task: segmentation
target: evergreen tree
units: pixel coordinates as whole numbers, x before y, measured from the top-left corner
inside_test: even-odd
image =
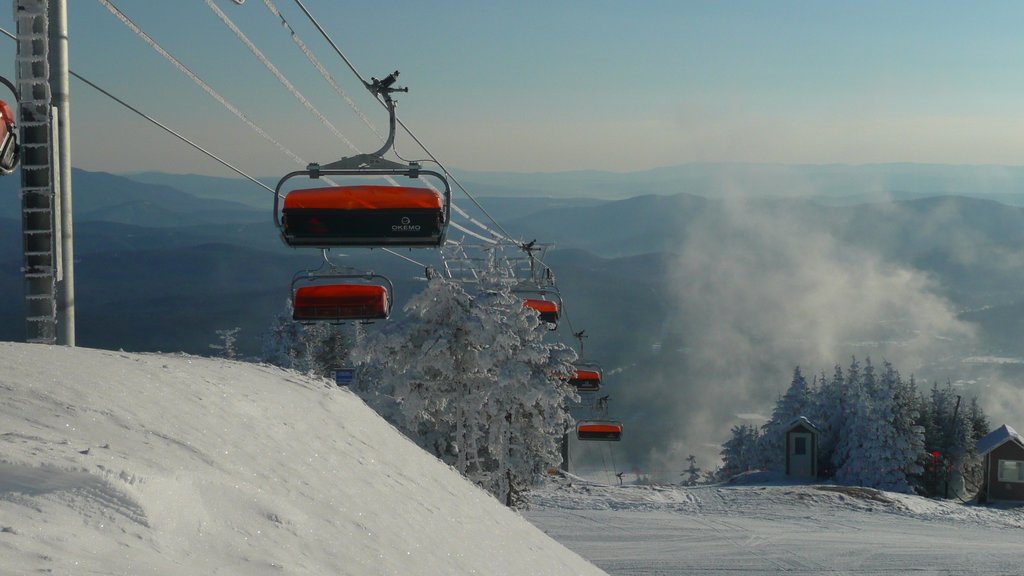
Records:
[[[761,446],[760,452],[763,456],[764,460],[762,467],[769,470],[783,471],[785,463],[785,433],[788,426],[793,420],[800,416],[811,417],[807,415],[810,408],[810,389],[798,365],[794,370],[790,385],[786,392],[777,402],[770,419],[762,428],[763,432],[760,438]]]
[[[859,478],[861,462],[858,460],[860,447],[864,437],[868,432],[867,427],[870,416],[870,406],[862,385],[860,365],[856,358],[852,358],[851,364],[846,373],[844,385],[842,426],[836,430],[837,442],[833,457],[832,464],[836,472],[836,477],[840,482],[849,483]]]
[[[841,367],[836,363],[831,379],[827,379],[824,371],[820,374],[819,385],[813,398],[812,420],[819,429],[818,450],[818,467],[824,477],[833,477],[835,468],[833,463],[840,435],[845,424],[846,406],[845,378]]]
[[[990,432],[990,424],[979,403],[977,397],[972,397],[967,410],[967,419],[970,424],[970,435],[969,450],[962,467],[962,472],[967,493],[976,493],[980,487],[983,479],[983,460],[977,453],[975,446],[979,440]]]
[[[827,477],[829,465],[836,466],[834,476],[837,482],[903,492],[915,491],[931,495],[958,494],[964,489],[975,491],[982,475],[981,462],[974,449],[976,442],[989,432],[989,423],[975,397],[965,404],[949,382],[944,388],[934,384],[928,394],[919,394],[913,375],[906,382],[887,360],[878,374],[868,357],[862,364],[854,357],[845,373],[837,364],[831,377],[822,372],[808,387],[797,366],[789,391],[777,401],[771,418],[760,435],[748,425],[733,427],[731,439],[723,445],[724,464],[719,473],[724,478],[757,467],[766,460],[759,451],[784,454],[781,438],[785,425],[802,412],[819,428],[818,447],[819,468]],[[803,411],[791,408],[800,405],[799,398],[805,398]],[[933,466],[931,452],[938,453],[939,462]],[[759,449],[750,449],[752,441]]]
[[[458,284],[434,276],[422,292],[412,297],[406,306],[408,320],[389,324],[380,333],[366,337],[353,355],[361,369],[357,392],[405,433],[509,505],[516,505],[523,490],[543,471],[560,460],[560,437],[572,420],[565,408],[567,401],[577,399],[567,382],[576,356],[570,348],[542,341],[547,331],[534,310],[522,306],[501,281],[481,282],[481,291],[472,297]]]
[[[738,474],[748,471],[758,469],[761,459],[759,446],[760,436],[757,426],[748,424],[734,426],[731,430],[731,438],[723,444],[721,455],[723,459],[723,465],[719,472],[719,479],[726,480]]]
[[[227,359],[236,359],[238,354],[236,345],[237,341],[237,336],[241,329],[240,327],[236,327],[229,329],[215,330],[221,344],[210,344],[210,349],[220,350],[220,356]]]
[[[913,377],[908,381],[904,381],[890,363],[886,362],[882,379],[887,382],[893,382],[893,426],[896,439],[894,445],[898,460],[903,468],[903,473],[908,489],[920,490],[920,477],[924,470],[923,465],[927,457],[925,449],[925,428],[919,424],[922,407]]]
[[[347,324],[314,323],[304,324],[291,319],[291,302],[286,300],[285,310],[277,315],[273,324],[262,337],[261,361],[277,366],[319,376],[328,377],[334,369],[347,362],[351,347],[351,339],[345,335]]]
[[[696,465],[696,457],[691,454],[687,457],[688,468],[680,475],[685,477],[681,484],[685,486],[693,486],[699,484],[703,474],[701,469]]]

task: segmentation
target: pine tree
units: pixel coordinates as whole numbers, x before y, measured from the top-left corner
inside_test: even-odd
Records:
[[[471,295],[459,284],[434,276],[423,291],[408,300],[408,320],[389,324],[382,332],[366,337],[353,355],[360,367],[360,386],[355,390],[406,434],[510,506],[517,504],[523,492],[545,468],[560,461],[560,437],[572,420],[564,406],[577,397],[567,382],[576,355],[569,347],[543,342],[547,330],[532,309],[525,308],[502,281],[484,278],[478,293]]]
[[[723,465],[719,472],[719,480],[726,480],[738,474],[759,468],[760,457],[759,448],[760,435],[757,427],[749,424],[735,425],[731,430],[731,438],[723,444],[723,448],[720,454],[723,458]]]
[[[764,460],[762,465],[764,469],[782,471],[785,464],[785,435],[786,429],[791,422],[798,417],[803,416],[807,417],[811,406],[810,391],[806,380],[797,365],[794,370],[790,385],[786,392],[777,402],[771,418],[762,428],[763,432],[760,438],[761,450]]]
[[[220,350],[220,356],[227,359],[236,359],[238,355],[236,344],[237,342],[237,336],[241,329],[240,326],[228,329],[216,330],[215,332],[220,340],[220,344],[210,344],[210,349]]]
[[[291,300],[285,302],[285,310],[278,314],[273,324],[262,336],[261,361],[277,366],[296,370],[308,374],[326,377],[341,364],[347,363],[351,347],[351,340],[345,333],[348,325],[340,324],[318,323],[304,324],[291,319]]]
[[[685,486],[694,486],[700,483],[703,473],[696,463],[696,458],[694,455],[690,454],[687,459],[688,467],[681,475],[685,477],[681,484]]]
[[[925,428],[919,424],[922,407],[913,377],[908,381],[904,381],[890,363],[886,362],[883,374],[883,381],[893,382],[893,425],[895,436],[893,448],[896,452],[908,490],[919,490],[920,486],[919,480],[924,470],[923,465],[927,457],[925,449]]]
[[[836,429],[837,442],[832,461],[837,480],[844,483],[849,483],[859,478],[861,461],[857,460],[863,437],[867,434],[867,422],[870,417],[870,406],[863,388],[859,362],[853,358],[845,376],[844,385],[842,426]]]
[[[834,475],[835,468],[833,464],[840,435],[845,425],[846,405],[845,378],[841,367],[836,363],[831,379],[827,379],[823,370],[820,375],[819,384],[812,402],[812,420],[819,429],[818,450],[818,467],[824,477],[830,477]]]

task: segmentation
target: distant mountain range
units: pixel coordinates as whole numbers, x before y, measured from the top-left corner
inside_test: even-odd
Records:
[[[696,163],[631,172],[584,171],[545,173],[482,172],[453,170],[454,174],[470,193],[480,197],[583,199],[621,200],[644,195],[672,195],[683,193],[711,198],[731,196],[811,199],[819,203],[845,205],[951,195],[988,199],[1011,205],[1024,205],[1024,166],[976,165],[946,165],[903,163],[858,165],[835,164],[821,165],[750,164],[736,163]],[[268,202],[269,192],[243,179],[155,173],[137,173],[128,176],[135,181],[170,186],[203,198],[217,198],[262,207]],[[261,178],[262,183],[272,188],[277,184],[277,178]],[[466,204],[464,197],[456,190],[455,200]]]
[[[312,251],[295,251],[282,245],[271,222],[272,197],[249,181],[189,175],[141,174],[130,177],[74,170],[76,255],[82,260],[82,271],[111,290],[120,280],[132,282],[132,290],[115,292],[142,297],[156,285],[207,286],[215,280],[218,291],[261,292],[269,285],[268,268],[280,279],[288,279],[292,270],[317,263]],[[975,197],[946,196],[848,206],[823,205],[819,197],[745,199],[744,209],[752,213],[781,214],[831,230],[836,238],[934,276],[945,294],[966,309],[1017,304],[1017,289],[1024,274],[1014,259],[1024,252],[1024,210],[987,199],[983,196],[1012,196],[1008,182],[1024,176],[1024,169],[988,167],[937,167],[894,165],[877,167],[747,167],[746,173],[817,175],[822,182],[847,170],[860,173],[859,181],[874,177],[916,179],[919,183],[953,174],[945,189],[988,174],[999,186],[979,189]],[[537,239],[555,244],[550,256],[565,290],[598,309],[609,310],[591,278],[601,277],[601,285],[649,284],[652,290],[662,289],[670,255],[682,253],[687,231],[699,225],[729,234],[733,199],[678,193],[670,195],[645,194],[624,199],[524,197],[485,197],[482,205],[504,230],[523,240]],[[5,286],[17,294],[21,245],[17,177],[0,178],[0,258]],[[585,183],[625,181],[626,176],[595,173],[506,175],[504,182],[519,181],[531,190],[554,189],[560,181],[581,192]],[[657,180],[677,183],[709,177],[715,167],[699,166],[649,171],[635,189]],[[373,267],[396,268],[418,276],[419,269],[380,252],[354,251],[364,254]],[[89,283],[78,284],[83,311],[93,305]],[[21,305],[18,299],[7,299],[0,308],[9,319]],[[491,221],[464,198],[458,203],[486,224]],[[412,251],[412,259],[430,260],[430,251]],[[5,324],[1,337],[12,338],[19,332]],[[159,342],[162,350],[176,349],[174,339]],[[132,348],[134,340],[118,343],[120,347]],[[160,273],[179,269],[180,277]],[[182,341],[181,349],[197,349]],[[834,190],[825,197],[840,197]],[[150,270],[149,263],[163,262]]]

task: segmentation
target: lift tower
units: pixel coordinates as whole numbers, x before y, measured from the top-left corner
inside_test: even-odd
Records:
[[[28,342],[74,345],[74,304],[69,151],[67,93],[67,47],[66,0],[14,0],[14,15],[17,31],[16,80],[19,99],[18,122],[22,144],[21,175],[22,220],[26,309],[26,338]],[[60,108],[54,107],[55,92]]]

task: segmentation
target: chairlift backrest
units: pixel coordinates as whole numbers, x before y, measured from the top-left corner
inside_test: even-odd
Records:
[[[575,387],[578,392],[591,392],[600,390],[602,379],[601,371],[597,369],[576,367],[573,375],[569,380],[569,384]]]
[[[393,299],[393,285],[386,277],[373,274],[311,273],[297,275],[292,284],[292,315],[294,320],[308,322],[322,321],[327,322],[386,320],[390,315]]]
[[[351,284],[321,284],[296,287],[293,293],[293,319],[300,321],[346,321],[388,319],[390,311],[390,298],[386,288],[379,285]]]
[[[621,423],[614,421],[585,421],[577,423],[577,439],[584,441],[621,441],[622,427]]]
[[[553,301],[540,298],[526,298],[523,303],[524,307],[532,308],[538,312],[540,320],[547,323],[554,324],[558,322],[560,312],[558,303]]]
[[[326,187],[292,190],[284,198],[280,224],[283,239],[290,246],[332,247],[337,246],[370,246],[403,247],[438,246],[444,241],[446,213],[443,198],[432,189],[416,187],[359,185]]]

